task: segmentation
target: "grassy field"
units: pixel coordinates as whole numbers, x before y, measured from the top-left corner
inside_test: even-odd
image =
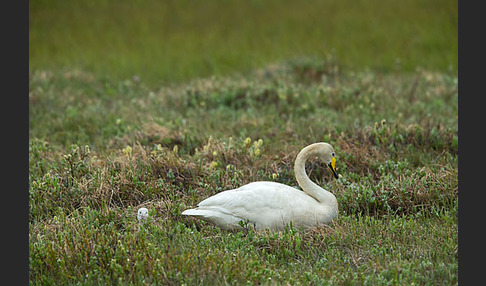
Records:
[[[76,1],[41,0],[29,2],[29,69],[61,68],[74,67],[92,71],[99,75],[112,75],[119,79],[137,77],[154,87],[161,82],[165,83],[182,82],[195,77],[224,76],[240,72],[246,73],[271,64],[297,57],[324,57],[331,55],[340,59],[340,68],[352,70],[366,68],[383,71],[415,71],[416,67],[442,71],[448,70],[457,71],[458,33],[458,1],[422,1],[418,0],[392,1],[361,1],[339,0],[321,1],[313,0],[304,2],[272,0],[262,1],[200,1],[184,0],[175,2],[171,1]]]
[[[144,0],[137,8],[128,1],[99,1],[99,7],[88,1],[67,5],[62,1],[30,1],[29,144],[29,281],[31,285],[228,285],[457,285],[458,279],[458,128],[457,3],[404,1],[391,8],[384,1],[380,9],[368,6],[363,2],[331,1],[297,5],[287,0],[276,3],[253,1],[241,9],[233,2],[193,1],[193,11],[186,2],[165,10],[166,5]],[[181,212],[209,196],[257,180],[277,181],[298,188],[292,169],[295,156],[305,145],[320,141],[331,143],[336,150],[338,179],[334,179],[321,161],[311,160],[306,167],[311,179],[337,196],[340,217],[332,225],[303,230],[290,227],[280,233],[247,231],[229,233],[204,222],[180,216]],[[153,25],[166,28],[168,46],[161,46],[165,53],[157,52],[161,39],[151,35]],[[148,207],[150,216],[146,224],[139,224],[135,215],[139,207]],[[106,36],[100,37],[93,33],[106,29]],[[319,9],[327,12],[327,17],[319,17]],[[165,12],[158,18],[155,7]],[[221,12],[213,17],[216,5]],[[234,29],[242,37],[231,36]],[[125,37],[135,37],[128,45]],[[116,7],[116,13],[105,14]]]
[[[309,75],[336,68],[322,64],[291,63],[244,78],[201,79],[155,92],[130,81],[98,79],[89,74],[77,72],[60,73],[36,72],[31,75],[29,162],[30,221],[29,226],[30,279],[33,284],[108,283],[119,279],[125,283],[198,284],[233,284],[265,282],[286,283],[339,283],[380,284],[384,283],[457,284],[457,202],[458,183],[457,76],[422,71],[409,75],[387,75],[370,72],[323,75],[323,79],[308,83]],[[180,212],[208,196],[255,180],[273,180],[297,187],[291,167],[296,154],[304,146],[315,141],[328,141],[337,151],[339,180],[333,180],[319,162],[310,162],[308,169],[311,178],[335,194],[340,204],[340,216],[335,225],[304,231],[291,229],[279,235],[268,233],[227,233],[207,224],[181,217]],[[143,206],[150,210],[152,220],[139,228],[135,210]]]

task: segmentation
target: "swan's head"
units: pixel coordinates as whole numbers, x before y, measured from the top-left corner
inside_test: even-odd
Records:
[[[333,148],[330,144],[326,143],[322,142],[324,143],[318,143],[319,148],[317,149],[318,155],[319,158],[325,162],[326,162],[329,168],[336,179],[340,178],[339,177],[336,171],[336,164],[335,153]]]

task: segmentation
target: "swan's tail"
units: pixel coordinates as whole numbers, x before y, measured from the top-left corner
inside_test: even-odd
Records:
[[[203,210],[195,209],[188,209],[184,211],[180,214],[184,215],[197,217],[206,216],[208,215],[207,211]]]
[[[242,219],[218,210],[206,209],[197,208],[195,209],[187,209],[180,214],[190,216],[207,221],[221,227],[226,229],[235,228],[239,228],[239,221]]]
[[[227,218],[232,217],[227,214],[223,212],[217,210],[205,209],[195,208],[197,209],[187,209],[180,214],[184,215],[196,217],[202,219],[206,219],[208,220],[212,218],[223,218],[221,217]]]

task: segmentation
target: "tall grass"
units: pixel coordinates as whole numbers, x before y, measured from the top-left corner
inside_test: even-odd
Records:
[[[29,70],[49,68],[79,68],[93,72],[97,75],[110,75],[122,79],[137,77],[152,85],[215,75],[226,75],[237,72],[246,73],[257,68],[292,58],[317,56],[321,58],[331,55],[337,57],[343,69],[369,68],[385,71],[414,71],[417,67],[440,71],[457,71],[458,32],[457,1],[330,1],[307,1],[300,3],[292,1],[152,1],[68,1],[43,0],[29,2]]]

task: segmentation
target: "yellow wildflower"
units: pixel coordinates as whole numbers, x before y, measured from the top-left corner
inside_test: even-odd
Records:
[[[122,149],[122,151],[125,155],[130,156],[132,153],[132,147],[128,146],[126,146],[126,147]]]
[[[213,161],[210,163],[209,169],[213,169],[217,168],[219,164],[217,163],[219,162]]]

